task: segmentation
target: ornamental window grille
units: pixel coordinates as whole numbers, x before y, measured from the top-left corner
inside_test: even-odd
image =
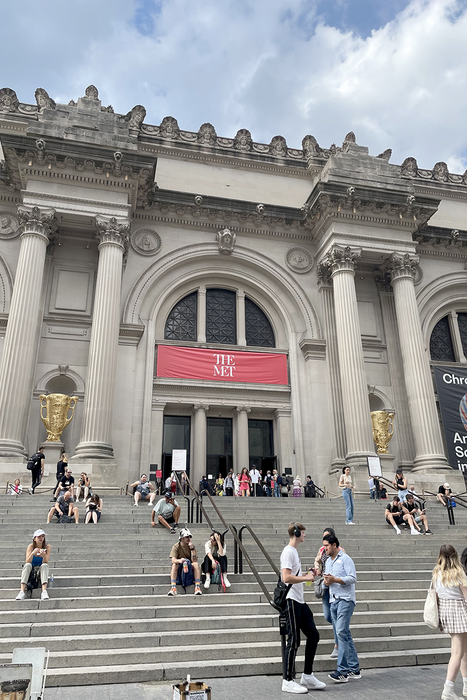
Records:
[[[168,316],[165,327],[164,337],[166,340],[193,341],[197,341],[197,292],[193,292],[182,299],[173,307]]]
[[[460,334],[463,351],[466,358],[467,356],[467,313],[458,313],[457,315]]]
[[[271,325],[268,319],[264,313],[253,301],[246,297],[245,300],[245,322],[246,342],[247,346],[275,347],[274,333]]]
[[[209,343],[232,344],[236,344],[236,293],[232,291],[222,289],[210,288],[206,290],[206,341]]]
[[[448,316],[446,316],[439,320],[433,329],[430,340],[430,349],[431,359],[434,361],[444,361],[455,362],[455,357]]]

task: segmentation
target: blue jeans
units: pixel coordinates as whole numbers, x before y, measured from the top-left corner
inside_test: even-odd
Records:
[[[323,613],[325,619],[328,623],[332,625],[332,621],[330,608],[329,595],[329,590],[330,589],[326,588],[322,597]],[[333,625],[333,630],[335,645],[338,645],[337,636]]]
[[[281,497],[280,488],[281,488],[279,484],[275,483],[274,486],[274,497]]]
[[[346,522],[352,522],[353,520],[354,509],[352,489],[348,488],[343,488],[343,497],[346,504]]]
[[[338,654],[337,671],[345,673],[359,670],[359,661],[350,630],[350,622],[355,606],[354,602],[343,600],[332,601],[330,606],[332,622],[337,636],[338,650]]]

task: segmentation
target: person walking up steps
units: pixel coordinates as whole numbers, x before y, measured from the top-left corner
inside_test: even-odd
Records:
[[[287,626],[288,630],[284,665],[284,676],[281,691],[296,694],[305,694],[309,690],[318,690],[326,688],[326,684],[318,680],[313,673],[313,663],[319,639],[319,634],[314,621],[312,612],[304,600],[303,582],[308,581],[313,581],[314,575],[312,571],[303,576],[300,560],[297,549],[304,541],[306,528],[300,523],[291,522],[288,528],[289,543],[282,551],[280,563],[282,582],[287,585],[292,584],[287,595]],[[304,671],[299,684],[295,680],[295,661],[300,642],[300,631],[306,638]]]
[[[342,494],[346,505],[346,525],[354,525],[353,520],[354,509],[353,494],[354,488],[350,474],[350,467],[346,466],[343,469],[339,482],[339,486],[342,490]]]

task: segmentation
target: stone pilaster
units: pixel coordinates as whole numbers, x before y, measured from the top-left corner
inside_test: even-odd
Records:
[[[46,252],[55,212],[51,209],[40,209],[21,206],[18,211],[21,221],[21,243],[0,367],[0,457],[2,461],[14,459],[22,460],[26,453],[24,442],[32,395],[37,348],[38,330],[41,322],[40,313],[40,303]]]
[[[251,408],[244,406],[236,406],[237,418],[237,459],[236,472],[240,472],[245,467],[249,468],[249,444],[248,421],[248,415],[251,411]]]
[[[209,406],[201,403],[194,405],[194,423],[193,430],[194,434],[193,441],[193,472],[192,481],[194,488],[198,489],[199,482],[206,471],[207,423],[206,416]]]
[[[320,266],[320,270],[327,268],[331,275],[333,283],[336,330],[342,393],[342,399],[347,447],[346,462],[356,466],[366,467],[366,456],[375,455],[371,424],[366,375],[364,366],[363,353],[354,278],[357,261],[361,251],[346,247],[334,246],[328,253]]]
[[[111,440],[112,408],[116,371],[119,331],[122,269],[123,256],[128,238],[129,220],[119,221],[113,217],[109,219],[98,218],[96,221],[98,229],[97,237],[99,241],[99,258],[88,366],[80,444],[76,448],[73,460],[113,460],[113,451]]]
[[[339,368],[338,346],[333,291],[332,285],[329,276],[320,279],[320,285],[319,290],[323,315],[324,327],[326,342],[326,357],[330,387],[331,397],[332,421],[333,446],[332,455],[332,471],[345,463],[345,456],[347,452],[344,415],[342,399],[342,389]]]
[[[275,451],[278,456],[278,471],[282,474],[286,468],[292,468],[296,467],[293,457],[293,452],[292,443],[293,435],[291,413],[290,407],[279,407],[274,412],[276,424],[276,447]],[[304,479],[304,473],[300,476]],[[294,478],[297,475],[293,474]]]
[[[419,258],[394,253],[390,258],[388,268],[394,293],[394,298],[406,387],[415,447],[414,471],[439,470],[449,469],[444,453],[443,445],[427,351],[424,344],[416,298],[414,280]]]
[[[411,468],[415,454],[415,452],[407,394],[404,381],[403,368],[395,306],[394,297],[387,276],[377,276],[376,281],[379,292],[387,350],[388,365],[393,392],[395,415],[394,424],[399,446],[398,466]]]

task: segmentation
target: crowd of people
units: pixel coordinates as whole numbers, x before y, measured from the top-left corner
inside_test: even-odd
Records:
[[[280,474],[276,469],[264,471],[255,467],[250,470],[245,466],[240,473],[235,473],[231,468],[225,477],[219,476],[212,487],[205,475],[200,481],[200,491],[206,490],[213,495],[220,496],[255,497],[296,497],[308,497],[313,498],[317,495],[316,486],[309,474],[304,485],[298,475],[294,478],[284,473]]]

